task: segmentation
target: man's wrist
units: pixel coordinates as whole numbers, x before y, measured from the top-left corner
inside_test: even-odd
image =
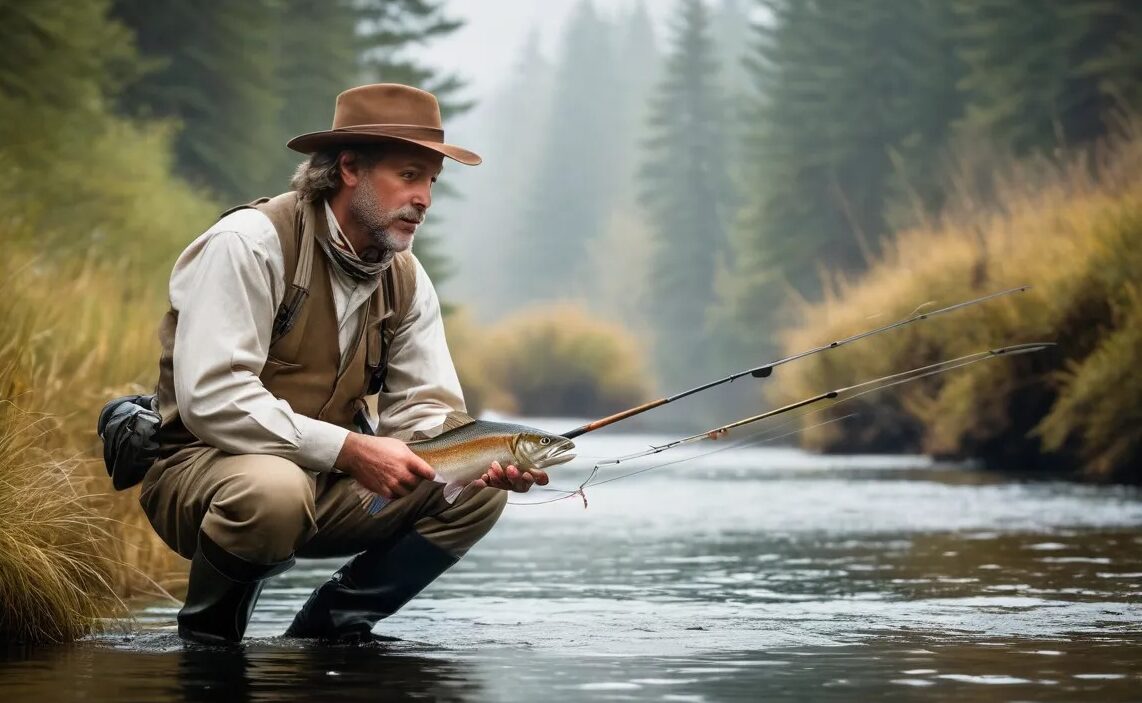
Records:
[[[330,471],[337,466],[339,457],[348,437],[354,433],[340,426],[298,414],[296,420],[299,433],[298,449],[299,463],[308,468],[321,471]]]

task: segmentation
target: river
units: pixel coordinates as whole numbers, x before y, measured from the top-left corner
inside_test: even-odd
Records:
[[[579,497],[542,505],[511,505],[493,532],[453,569],[376,631],[401,640],[362,648],[303,645],[277,638],[310,590],[339,565],[337,561],[306,561],[268,585],[241,650],[183,647],[173,633],[175,606],[158,603],[139,612],[133,628],[116,627],[73,646],[9,650],[0,667],[0,700],[53,701],[385,700],[407,698],[454,701],[617,700],[727,701],[731,700],[1142,701],[1142,493],[1138,489],[1019,478],[940,464],[923,457],[818,457],[790,449],[707,444],[610,469],[602,477],[686,457],[691,459],[587,490],[588,508]],[[595,457],[615,456],[668,438],[602,433],[579,440],[581,459],[553,472],[554,483],[575,488]],[[517,500],[539,500],[559,495],[533,492]]]

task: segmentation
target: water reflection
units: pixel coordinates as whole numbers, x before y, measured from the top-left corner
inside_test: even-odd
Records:
[[[597,489],[586,511],[578,501],[509,509],[500,525],[464,561],[379,629],[404,641],[355,649],[303,646],[278,638],[309,591],[338,566],[340,561],[309,561],[269,584],[251,625],[249,642],[238,651],[183,647],[171,632],[175,610],[162,603],[139,614],[140,634],[103,636],[75,647],[16,651],[0,667],[0,697],[36,700],[361,700],[400,698],[465,701],[602,700],[1072,700],[1096,697],[1105,702],[1138,700],[1142,656],[1142,494],[1137,489],[1018,481],[916,459],[816,458],[788,450],[728,452]],[[604,439],[586,453],[612,455],[657,438]]]
[[[239,648],[183,646],[173,634],[151,635],[115,640],[105,639],[83,646],[8,650],[0,679],[0,692],[6,699],[50,701],[65,700],[153,701],[165,700],[212,703],[223,701],[329,700],[340,699],[365,700],[414,698],[437,701],[476,701],[488,700],[473,662],[454,661],[437,651],[431,657],[384,645],[353,647],[300,646],[288,641],[269,639],[253,641]]]
[[[10,700],[211,701],[343,700],[532,701],[544,696],[560,700],[797,700],[842,701],[875,699],[942,701],[1075,700],[1132,701],[1140,685],[1138,638],[1106,637],[1045,640],[1000,638],[955,639],[940,631],[884,630],[863,644],[832,647],[809,646],[742,651],[720,656],[564,657],[552,652],[498,647],[483,651],[411,651],[407,645],[349,648],[299,648],[278,640],[260,640],[240,650],[177,646],[169,636],[142,638],[126,649],[105,643],[75,648],[11,652],[0,673],[0,693]]]

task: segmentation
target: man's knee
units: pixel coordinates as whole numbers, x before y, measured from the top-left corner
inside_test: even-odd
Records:
[[[306,472],[289,460],[267,455],[248,455],[223,460],[233,463],[211,500],[210,507],[201,528],[216,544],[238,556],[255,563],[273,563],[289,557],[315,530],[316,521],[312,480]]]
[[[502,513],[507,503],[508,493],[500,489],[485,488],[468,495],[462,495],[458,501],[438,514],[420,520],[416,525],[417,532],[438,546],[458,556],[462,556],[480,539],[489,532]]]
[[[491,529],[506,507],[508,498],[508,491],[496,489],[482,489],[454,507],[464,513],[466,521],[474,527],[483,527],[485,532]]]

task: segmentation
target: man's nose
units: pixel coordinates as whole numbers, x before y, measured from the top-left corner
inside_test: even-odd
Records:
[[[411,204],[423,215],[430,206],[432,201],[431,186],[426,186],[415,190],[412,197]]]

